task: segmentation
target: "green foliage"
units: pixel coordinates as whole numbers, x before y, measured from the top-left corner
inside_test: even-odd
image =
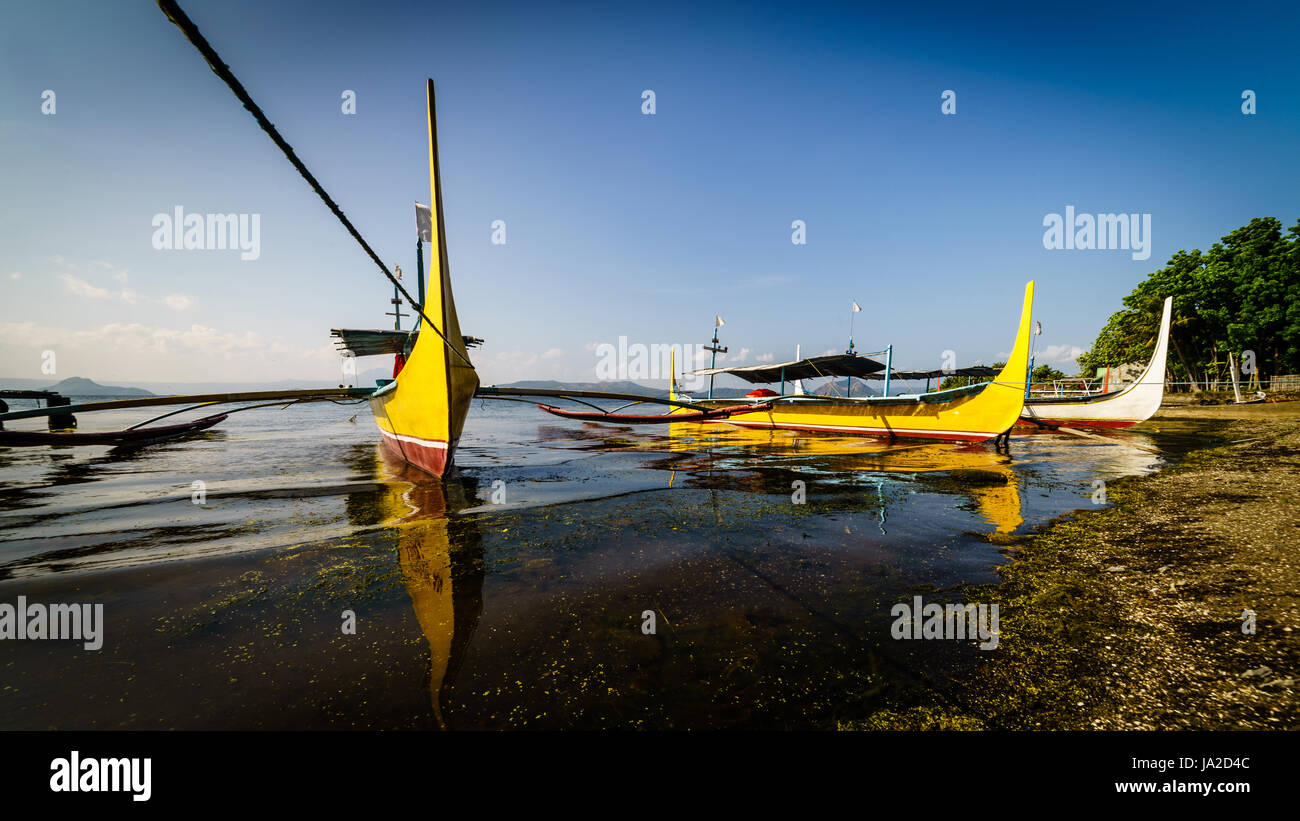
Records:
[[[961,387],[971,384],[978,384],[992,381],[993,377],[948,376],[943,379],[939,386],[938,390],[946,390],[952,388]],[[991,366],[995,371],[999,371],[1006,366],[1006,362],[996,362]]]
[[[1066,374],[1048,365],[1044,364],[1033,368],[1031,381],[1041,383],[1046,383],[1068,378]]]
[[[1085,374],[1097,368],[1147,360],[1154,345],[1164,297],[1174,296],[1169,368],[1176,379],[1202,381],[1221,367],[1229,351],[1239,357],[1244,350],[1255,351],[1257,369],[1266,375],[1300,372],[1300,220],[1283,236],[1280,219],[1254,218],[1249,225],[1232,231],[1204,253],[1199,250],[1177,252],[1162,269],[1151,274],[1121,301],[1125,307],[1111,316],[1090,349],[1076,360]]]

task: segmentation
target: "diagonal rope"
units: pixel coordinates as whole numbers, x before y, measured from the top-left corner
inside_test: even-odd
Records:
[[[423,306],[419,305],[360,234],[350,221],[260,109],[243,86],[190,19],[174,0],[157,0],[160,9],[175,24],[202,55],[211,69],[231,90],[306,181],[417,313],[456,355],[473,369],[471,361],[456,348],[423,312]]]

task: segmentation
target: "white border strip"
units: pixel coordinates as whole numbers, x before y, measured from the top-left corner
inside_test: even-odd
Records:
[[[448,443],[444,441],[422,439],[418,437],[396,434],[380,428],[381,433],[400,442],[404,442],[444,450],[448,448]]]

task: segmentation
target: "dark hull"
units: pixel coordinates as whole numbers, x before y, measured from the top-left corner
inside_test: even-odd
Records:
[[[63,433],[57,432],[0,430],[0,446],[88,445],[111,445],[142,444],[170,439],[207,429],[225,420],[227,414],[206,417],[186,423],[116,431]]]

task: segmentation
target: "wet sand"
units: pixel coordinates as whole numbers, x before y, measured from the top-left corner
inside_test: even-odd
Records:
[[[1186,419],[1216,420],[1223,445],[1189,454],[1181,464],[1151,476],[1117,480],[1105,488],[1112,507],[1065,517],[1036,533],[1004,540],[1012,561],[1001,568],[1004,583],[983,593],[1002,607],[1002,650],[952,693],[960,703],[937,706],[907,692],[867,721],[842,723],[844,728],[1097,729],[1292,729],[1300,727],[1300,483],[1300,404],[1167,408],[1147,425]],[[1254,632],[1243,632],[1245,610],[1254,612]]]

